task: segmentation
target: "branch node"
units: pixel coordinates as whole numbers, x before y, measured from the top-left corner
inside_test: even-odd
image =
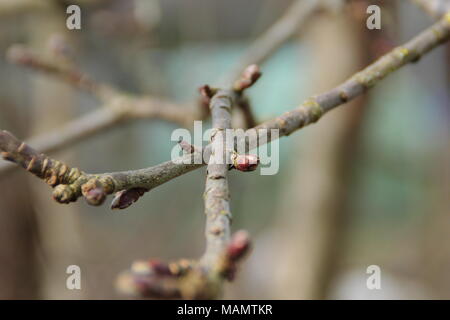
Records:
[[[75,202],[78,198],[80,195],[78,191],[73,188],[69,185],[59,184],[61,185],[56,186],[53,191],[52,196],[54,200],[62,204],[67,204],[71,202]]]

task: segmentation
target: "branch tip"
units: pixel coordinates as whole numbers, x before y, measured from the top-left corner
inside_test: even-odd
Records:
[[[133,188],[126,190],[122,190],[116,193],[112,201],[111,205],[111,209],[125,209],[132,205],[134,203],[147,192],[149,191],[149,189],[141,188]]]
[[[238,80],[234,83],[234,90],[238,92],[241,92],[255,84],[262,74],[258,65],[254,64],[252,64],[245,69]]]
[[[260,162],[260,160],[258,156],[250,154],[244,155],[240,155],[235,152],[231,154],[231,159],[233,163],[232,168],[245,172],[250,172],[256,170]]]

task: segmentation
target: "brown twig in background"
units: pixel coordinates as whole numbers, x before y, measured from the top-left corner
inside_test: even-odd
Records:
[[[181,139],[180,139],[178,143],[181,148],[185,154],[191,154],[198,153],[202,153],[202,149],[189,143]]]
[[[87,92],[98,98],[104,102],[108,101],[112,95],[118,94],[116,90],[107,85],[95,82],[88,74],[83,73],[74,66],[64,61],[55,60],[53,56],[52,58],[32,52],[29,48],[23,45],[16,44],[9,48],[7,54],[7,59],[12,63],[26,67],[55,76],[77,89]]]
[[[15,45],[9,49],[7,54],[9,61],[38,71],[50,74],[78,89],[89,93],[100,100],[105,108],[112,108],[120,112],[125,116],[132,118],[159,118],[171,122],[173,122],[185,127],[189,127],[191,123],[198,115],[183,106],[177,105],[163,99],[147,96],[136,96],[121,91],[109,85],[97,82],[88,75],[80,71],[72,64],[68,64],[54,59],[50,59],[35,53],[26,47],[21,45]]]
[[[293,37],[312,14],[318,10],[324,4],[319,0],[311,0],[307,1],[301,0],[296,0],[285,12],[267,31],[262,34],[247,48],[230,73],[225,76],[223,81],[227,83],[234,82],[238,85],[242,70],[248,66],[255,65],[260,65],[263,63],[285,43]],[[257,121],[247,97],[243,97],[238,100],[236,105],[242,112],[246,129],[251,128],[257,125]]]
[[[236,105],[241,111],[243,115],[245,125],[245,129],[251,128],[257,125],[257,122],[252,110],[249,100],[244,94],[245,89],[249,87],[254,85],[259,78],[260,78],[262,74],[260,70],[258,65],[252,64],[246,68],[240,77],[236,80],[233,86],[233,89],[237,95],[236,100]]]
[[[311,15],[314,12],[320,8],[322,4],[322,0],[310,0],[306,1],[302,0],[296,0],[285,12],[285,14],[280,18],[264,33],[259,36],[244,52],[234,68],[224,79],[223,83],[231,83],[237,79],[238,79],[242,71],[248,66],[253,64],[260,65],[268,59],[273,53],[298,32],[301,27]]]

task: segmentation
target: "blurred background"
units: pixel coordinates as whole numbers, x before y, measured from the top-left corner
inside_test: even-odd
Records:
[[[389,299],[450,298],[450,93],[450,49],[448,45],[434,50],[418,63],[401,69],[361,98],[331,112],[318,122],[280,141],[280,169],[277,175],[267,176],[229,171],[234,230],[247,229],[253,237],[254,250],[241,266],[235,281],[226,285],[225,299]],[[45,51],[49,40],[55,34],[64,36],[73,48],[76,64],[96,80],[112,84],[131,93],[155,95],[183,103],[195,103],[200,85],[213,84],[234,67],[246,48],[288,10],[292,0],[123,0],[69,1],[82,7],[82,30],[68,31],[65,26],[67,4],[63,1],[0,1],[0,127],[24,139],[61,127],[66,122],[99,107],[99,102],[87,93],[79,92],[59,80],[7,62],[4,55],[10,46],[17,43],[25,44],[38,51]],[[110,211],[108,204],[94,208],[82,201],[62,206],[51,199],[51,188],[21,169],[0,175],[0,299],[102,299],[121,298],[114,289],[115,277],[135,259],[158,257],[165,260],[199,257],[205,249],[203,199],[205,172],[202,168],[171,181],[151,191],[125,211]],[[263,77],[248,92],[258,121],[269,119],[295,107],[308,97],[332,88],[394,46],[403,43],[433,23],[433,19],[406,0],[386,1],[357,0],[312,14],[298,33],[262,65]],[[115,127],[50,155],[87,172],[104,172],[144,168],[168,160],[174,144],[169,137],[177,126],[160,120],[142,120]],[[366,7],[372,3],[382,7],[382,30],[368,30]],[[82,290],[68,290],[66,268],[74,264],[81,267]],[[381,267],[381,290],[369,290],[366,284],[370,264]]]

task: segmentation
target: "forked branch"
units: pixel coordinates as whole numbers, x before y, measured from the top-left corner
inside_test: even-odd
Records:
[[[206,183],[204,195],[205,212],[207,220],[205,234],[207,242],[205,253],[199,261],[182,260],[174,263],[166,264],[156,260],[144,261],[133,264],[131,269],[122,274],[119,278],[118,287],[124,292],[142,297],[204,299],[210,299],[215,298],[221,294],[224,280],[232,280],[234,276],[237,262],[249,251],[250,243],[248,234],[244,231],[238,231],[230,241],[230,226],[231,222],[230,197],[227,175],[233,157],[236,153],[233,140],[227,139],[227,135],[231,129],[231,111],[238,97],[240,88],[226,90],[214,90],[214,94],[210,99],[210,105],[213,130],[211,134],[211,150],[208,163]],[[189,154],[195,153],[195,148],[185,143],[183,148]],[[253,79],[244,86],[247,87],[253,84],[257,79]],[[244,72],[242,79],[249,73]]]

